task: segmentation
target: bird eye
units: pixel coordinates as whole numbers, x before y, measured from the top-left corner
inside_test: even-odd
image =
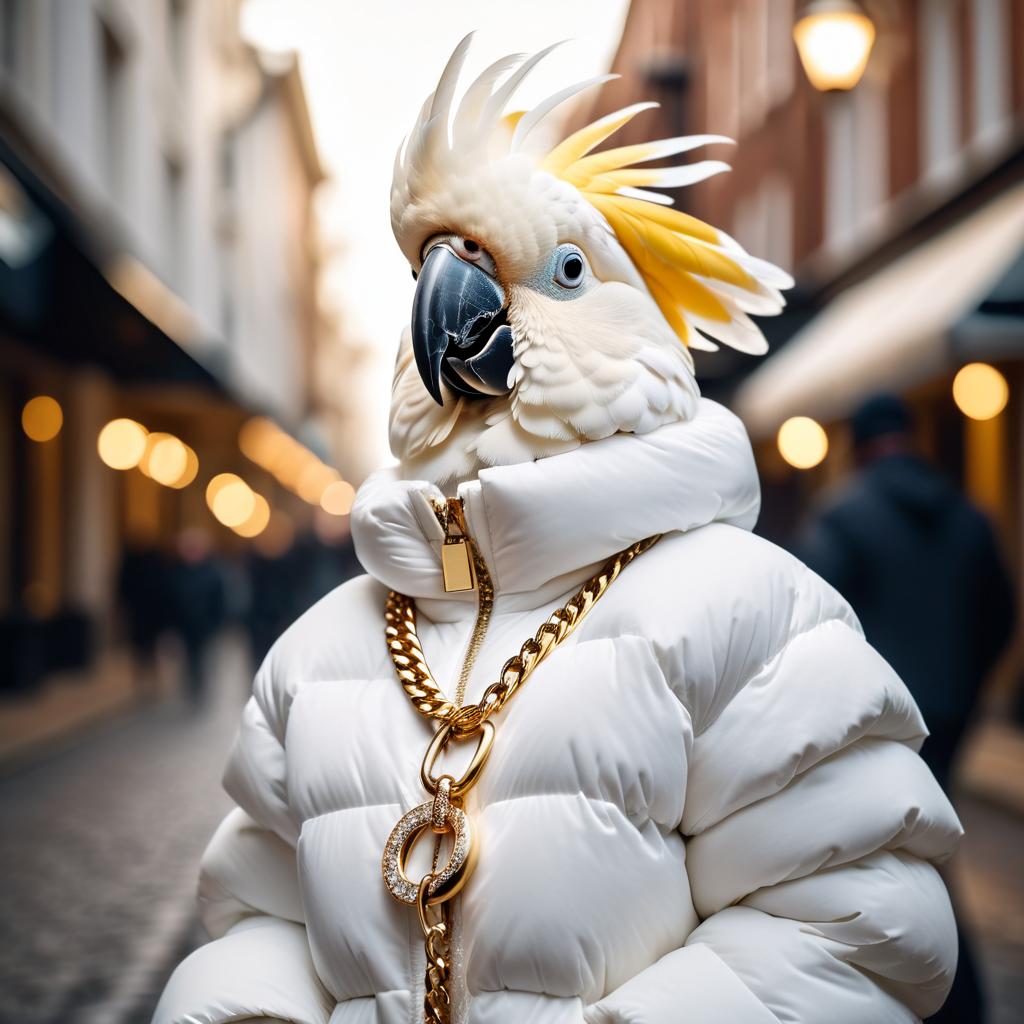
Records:
[[[476,264],[489,275],[493,277],[496,273],[496,267],[493,259],[487,251],[479,242],[471,238],[456,236],[451,236],[449,243],[457,254],[464,260]]]
[[[554,281],[563,287],[574,289],[578,287],[583,283],[586,271],[586,264],[582,253],[574,247],[568,247],[559,256],[555,266]]]
[[[440,243],[446,245],[462,260],[475,264],[491,277],[497,277],[496,264],[492,257],[479,241],[452,233],[446,233],[433,236],[424,244],[421,257],[424,261],[429,252]]]

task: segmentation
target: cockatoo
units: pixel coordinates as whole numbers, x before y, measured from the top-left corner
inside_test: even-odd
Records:
[[[396,157],[390,207],[393,232],[417,280],[410,325],[403,334],[393,386],[389,441],[405,475],[452,488],[484,467],[524,462],[560,453],[618,432],[642,433],[693,416],[699,398],[691,350],[717,348],[716,341],[753,355],[766,351],[766,340],[748,314],[776,315],[785,305],[780,291],[793,285],[788,273],[749,254],[727,234],[671,207],[671,198],[651,189],[689,185],[729,169],[717,159],[652,170],[633,166],[731,140],[711,134],[680,137],[593,152],[612,134],[655,103],[638,103],[603,117],[548,149],[536,146],[537,126],[563,102],[616,76],[601,76],[569,86],[525,112],[507,113],[516,89],[551,49],[501,58],[485,69],[455,102],[459,74],[471,39],[468,35],[456,48]]]

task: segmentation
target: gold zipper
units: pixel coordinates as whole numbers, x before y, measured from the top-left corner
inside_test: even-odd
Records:
[[[445,533],[441,551],[443,581],[445,593],[464,592],[476,589],[476,578],[474,572],[473,550],[466,526],[463,505],[460,498],[448,498],[445,504],[434,503],[434,510]]]
[[[468,533],[462,499],[454,497],[443,502],[431,502],[435,515],[445,532],[441,551],[445,590],[451,592],[477,591],[477,611],[452,700],[456,707],[462,706],[468,681],[484,640],[491,616],[494,597],[491,577],[477,546]]]

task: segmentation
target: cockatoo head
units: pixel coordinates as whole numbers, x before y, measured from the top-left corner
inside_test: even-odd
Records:
[[[486,69],[454,102],[458,77],[471,37],[456,49],[396,158],[391,200],[393,232],[417,279],[411,322],[398,357],[391,413],[391,444],[406,473],[444,484],[467,478],[484,466],[525,461],[561,452],[617,432],[646,432],[693,415],[698,395],[691,349],[715,349],[715,340],[752,354],[766,351],[765,339],[747,314],[775,314],[784,306],[780,290],[793,284],[787,273],[749,255],[726,234],[670,207],[671,200],[650,188],[685,186],[729,168],[711,160],[670,168],[644,169],[632,166],[727,140],[717,136],[683,137],[592,152],[651,102],[615,112],[574,133],[551,149],[535,145],[537,125],[562,102],[614,76],[604,76],[568,87],[524,113],[506,110],[519,84],[548,52],[502,58]]]

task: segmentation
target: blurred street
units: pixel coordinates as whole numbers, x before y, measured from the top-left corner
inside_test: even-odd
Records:
[[[389,398],[396,354],[429,238],[396,247],[390,212],[393,155],[460,36],[479,29],[462,83],[508,49],[533,51],[572,36],[512,97],[503,94],[516,74],[493,81],[507,124],[570,80],[591,84],[546,112],[523,150],[547,174],[555,140],[640,103],[643,113],[581,160],[606,160],[608,146],[646,154],[593,202],[667,200],[690,219],[646,255],[678,288],[647,290],[693,358],[701,393],[735,412],[749,435],[763,495],[756,533],[795,553],[851,602],[869,641],[903,678],[932,732],[925,760],[961,813],[968,837],[947,873],[975,949],[990,1012],[950,999],[955,1024],[1018,1024],[1024,1014],[1024,200],[1024,0],[605,0],[523,1],[510,12],[465,0],[361,6],[300,0],[4,0],[0,5],[0,870],[0,1024],[147,1024],[171,970],[205,938],[193,907],[200,855],[230,803],[219,782],[255,664],[302,611],[359,569],[348,521],[358,487],[388,459]],[[714,158],[664,167],[690,146],[635,150],[637,144],[697,137]],[[732,265],[738,243],[752,258],[718,280],[692,238]],[[754,295],[764,259],[786,274],[781,315],[774,286]],[[481,230],[460,227],[508,286]],[[411,480],[414,468],[396,444],[392,462]]]
[[[147,1022],[170,968],[201,938],[193,907],[200,852],[230,803],[218,784],[250,679],[249,662],[243,645],[232,636],[212,650],[211,682],[202,707],[195,711],[183,696],[172,695],[100,726],[74,745],[0,780],[0,873],[5,881],[5,911],[0,920],[0,1022],[77,1024],[114,1024],[132,1021]]]

